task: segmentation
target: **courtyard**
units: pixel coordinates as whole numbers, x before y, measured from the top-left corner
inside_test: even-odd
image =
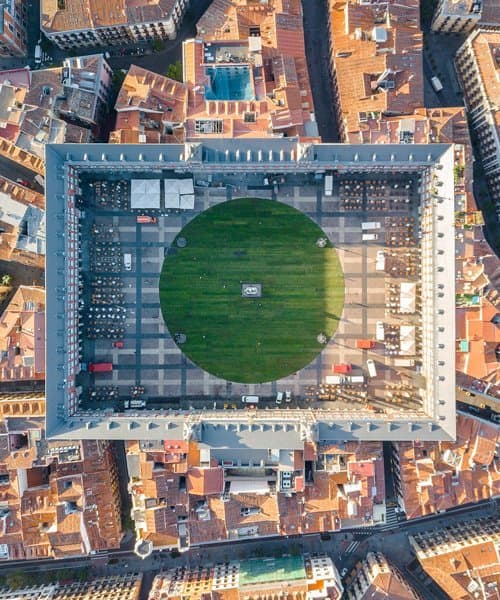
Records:
[[[120,410],[139,388],[142,404],[136,402],[133,408],[240,408],[242,395],[258,395],[262,405],[274,405],[281,392],[284,398],[282,407],[309,406],[364,409],[368,406],[379,412],[419,409],[418,367],[394,368],[400,324],[418,325],[418,306],[414,314],[398,315],[393,302],[400,279],[418,281],[417,180],[404,175],[391,177],[390,186],[384,178],[360,174],[334,178],[332,196],[325,195],[323,180],[310,175],[287,175],[271,182],[255,174],[215,175],[209,184],[195,185],[194,210],[155,210],[155,223],[141,225],[127,203],[127,179],[108,179],[109,191],[101,205],[93,199],[95,181],[83,182],[87,222],[101,231],[112,229],[118,253],[131,255],[131,270],[126,270],[121,259],[113,263],[114,271],[84,272],[85,277],[116,282],[124,311],[122,344],[110,339],[83,339],[81,360],[85,363],[112,363],[111,371],[91,374],[84,370],[78,377],[84,391],[81,397],[82,407]],[[175,239],[184,238],[187,230],[213,208],[229,205],[234,198],[265,199],[275,210],[293,208],[313,227],[311,241],[324,234],[336,266],[325,278],[324,265],[308,270],[317,279],[296,281],[297,272],[288,279],[298,297],[302,320],[304,307],[316,307],[302,331],[293,322],[285,327],[275,322],[280,335],[272,337],[279,354],[261,362],[265,375],[255,376],[257,342],[266,339],[265,323],[272,321],[272,310],[267,320],[239,320],[245,328],[230,344],[218,335],[227,328],[210,314],[211,293],[207,294],[208,302],[195,317],[187,302],[197,307],[210,259],[202,266],[179,270],[183,284],[175,302],[184,309],[182,322],[165,323],[160,292],[162,288],[161,273],[180,250],[196,251],[196,244],[186,238],[186,248],[180,248]],[[238,317],[237,306],[256,311],[266,299],[265,264],[258,271],[232,274],[234,304],[225,317]],[[241,373],[218,371],[203,337],[202,328],[209,326],[220,344],[218,360],[240,365]],[[333,365],[348,365],[355,384],[344,378],[341,386],[332,382]],[[261,285],[262,298],[243,298],[240,285],[244,280]],[[295,351],[303,344],[302,334],[309,336],[310,345],[295,353],[295,363],[284,359],[290,345],[297,341]],[[367,221],[377,221],[379,229],[366,240],[361,224]],[[378,323],[385,322],[387,340],[376,341]],[[323,306],[325,289],[334,290],[329,311]],[[286,244],[291,264],[298,265],[292,242]],[[374,361],[376,377],[367,377],[367,360]],[[186,335],[185,327],[188,320],[200,336]],[[359,339],[374,340],[371,348],[358,348]],[[216,276],[211,284],[224,286],[229,284]],[[323,332],[327,335],[324,346],[316,337]],[[283,229],[283,237],[288,240],[295,234]],[[378,268],[383,253],[385,271]],[[321,289],[320,296],[302,294],[315,291]],[[313,254],[324,250],[314,245]],[[263,328],[255,330],[255,323],[261,323]],[[280,283],[285,294],[292,293]],[[220,255],[225,264],[228,256]]]

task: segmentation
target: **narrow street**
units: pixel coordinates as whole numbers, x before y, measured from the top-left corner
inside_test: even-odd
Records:
[[[326,15],[327,6],[325,0],[303,0],[302,4],[303,10],[303,22],[306,52],[310,83],[313,96],[316,120],[318,125],[319,133],[324,143],[340,142],[337,122],[334,107],[334,100],[329,68],[329,39]]]

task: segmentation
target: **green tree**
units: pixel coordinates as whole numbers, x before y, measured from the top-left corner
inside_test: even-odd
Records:
[[[17,570],[7,574],[5,578],[6,585],[13,590],[19,589],[27,586],[31,584],[32,578],[30,574],[25,572],[21,570]]]
[[[152,43],[152,47],[155,53],[156,52],[161,52],[164,48],[165,46],[163,41],[159,39],[154,39]]]
[[[166,76],[172,79],[182,82],[183,80],[183,74],[182,65],[181,61],[177,61],[169,65],[166,72]]]

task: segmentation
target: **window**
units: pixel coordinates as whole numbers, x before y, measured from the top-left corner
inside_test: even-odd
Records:
[[[195,132],[202,134],[223,133],[223,121],[220,119],[216,119],[214,120],[195,120]]]

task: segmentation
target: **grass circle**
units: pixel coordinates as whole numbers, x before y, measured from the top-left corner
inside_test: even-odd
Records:
[[[184,227],[177,237],[186,238],[186,247],[179,247],[175,240],[164,262],[160,280],[160,297],[162,314],[171,334],[185,334],[185,342],[178,346],[197,365],[211,374],[230,381],[245,383],[257,383],[273,381],[289,375],[306,366],[319,354],[324,346],[318,339],[320,333],[330,339],[337,327],[344,303],[344,281],[339,259],[330,242],[324,247],[317,246],[318,238],[326,238],[320,227],[300,211],[280,202],[260,199],[242,198],[215,205],[199,215]],[[242,283],[262,284],[262,297],[242,297]]]

